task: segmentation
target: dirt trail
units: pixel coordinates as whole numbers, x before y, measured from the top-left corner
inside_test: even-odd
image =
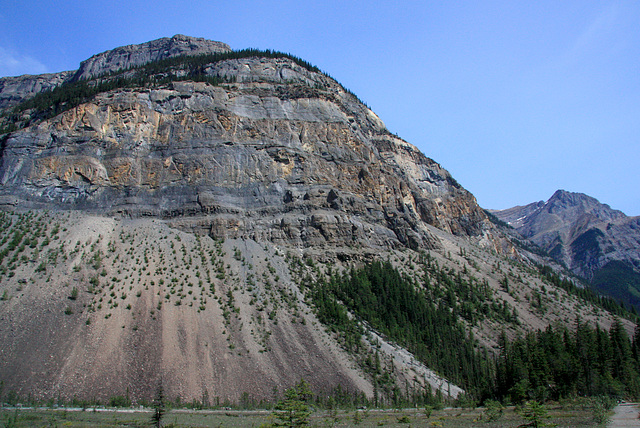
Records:
[[[622,403],[615,407],[614,414],[607,425],[608,428],[635,427],[640,427],[640,419],[638,419],[639,411],[638,407],[638,403]]]

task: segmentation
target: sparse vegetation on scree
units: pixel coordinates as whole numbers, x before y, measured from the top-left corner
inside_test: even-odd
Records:
[[[480,281],[480,268],[474,258],[461,249],[457,257],[436,258],[428,253],[398,252],[383,261],[346,265],[346,269],[263,246],[264,259],[258,259],[238,245],[165,228],[157,242],[151,242],[139,228],[114,228],[107,234],[98,233],[77,238],[69,230],[73,214],[40,212],[0,213],[0,305],[15,304],[30,287],[50,288],[52,305],[64,317],[81,317],[88,326],[99,317],[109,320],[117,311],[126,328],[137,331],[142,316],[154,321],[167,305],[188,307],[197,313],[214,310],[221,312],[229,353],[241,355],[237,332],[247,328],[263,353],[271,350],[271,330],[280,322],[307,324],[311,309],[325,327],[356,360],[375,386],[373,398],[341,389],[339,384],[329,396],[312,395],[311,401],[320,408],[409,407],[441,408],[446,400],[443,391],[412,385],[404,388],[394,381],[394,367],[383,354],[366,346],[369,327],[413,352],[418,359],[467,390],[456,403],[468,406],[496,398],[506,403],[524,404],[531,401],[564,400],[581,395],[631,397],[639,394],[640,332],[630,339],[619,321],[607,331],[578,319],[576,329],[553,327],[509,340],[503,333],[495,358],[471,331],[487,321],[518,330],[521,322],[516,305],[527,301],[532,311],[551,311],[548,298],[580,302],[575,296],[561,294],[543,273],[539,278],[548,288],[536,294],[529,292],[512,266],[493,264],[493,275],[500,279],[500,290],[490,287],[486,279]],[[238,403],[207,397],[187,403],[190,408],[271,408],[286,391],[277,391],[272,400],[259,401],[246,392]],[[0,401],[15,404],[30,400],[4,387],[0,391]],[[100,400],[51,400],[47,404],[76,404],[84,407],[100,405]],[[154,308],[142,314],[136,307],[137,299],[154,297]],[[133,400],[124,392],[103,404],[131,406]],[[177,397],[167,397],[168,406],[185,406]],[[486,418],[497,418],[501,411],[493,408]],[[584,408],[596,410],[603,407],[590,402]],[[354,419],[369,418],[366,414],[354,414]],[[283,282],[283,267],[291,277]],[[151,401],[136,399],[137,403],[151,405]],[[413,421],[416,415],[402,415]]]
[[[435,162],[390,132],[355,96],[307,62],[287,54],[252,49],[218,54],[173,57],[80,80],[69,79],[53,89],[35,94],[25,84],[5,101],[11,106],[0,115],[0,149],[4,178],[0,219],[0,425],[5,426],[410,426],[594,426],[605,423],[616,400],[640,397],[640,332],[638,315],[588,289],[553,265],[540,265],[547,255],[529,242],[510,239],[506,224],[481,210],[474,198]],[[595,283],[606,288],[609,278],[631,278],[619,265],[609,265]],[[573,248],[586,258],[599,242],[595,231]],[[173,51],[169,49],[142,57],[158,58]],[[46,84],[57,86],[65,72]],[[198,39],[180,37],[197,47]],[[97,69],[115,70],[114,62]]]

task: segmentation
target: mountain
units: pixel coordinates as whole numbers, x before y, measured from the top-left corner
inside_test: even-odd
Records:
[[[309,63],[292,55],[271,51],[231,50],[224,44],[180,35],[102,53],[82,62],[79,71],[2,79],[0,98],[6,102],[0,118],[0,370],[1,394],[44,400],[120,401],[149,402],[159,384],[172,400],[216,404],[266,405],[304,377],[322,401],[328,397],[350,405],[369,401],[376,404],[426,403],[439,397],[486,397],[494,395],[495,355],[506,349],[505,341],[554,324],[573,328],[575,313],[583,323],[633,332],[632,315],[587,294],[548,270],[537,270],[528,257],[441,165],[386,129],[383,122],[350,91]]]
[[[430,239],[426,223],[456,234],[479,236],[491,225],[471,194],[458,185],[448,172],[413,146],[391,134],[378,117],[332,79],[286,58],[268,60],[250,56],[216,61],[197,71],[201,77],[234,82],[223,87],[195,81],[178,81],[160,87],[104,92],[37,125],[26,127],[5,137],[1,146],[0,201],[23,207],[72,208],[132,216],[186,217],[182,227],[202,229],[217,237],[265,236],[274,241],[321,243],[428,246]],[[108,73],[122,64],[123,52],[138,52],[134,65],[151,56],[140,52],[159,45],[154,41],[139,48],[121,48],[86,60],[76,76]],[[162,79],[166,77],[163,69],[153,76],[145,68],[129,72],[128,78]],[[188,72],[191,63],[172,69],[175,76]]]
[[[589,281],[599,290],[640,309],[640,217],[630,217],[586,195],[558,190],[549,200],[493,212],[500,219],[508,223],[525,237],[531,240],[549,253],[553,258],[567,266],[571,271]]]

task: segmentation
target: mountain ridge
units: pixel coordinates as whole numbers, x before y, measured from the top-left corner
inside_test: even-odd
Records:
[[[176,57],[167,70],[159,70],[161,83],[112,89],[78,100],[51,117],[37,118],[3,136],[0,154],[0,204],[18,217],[7,223],[17,228],[31,209],[51,214],[62,230],[59,249],[47,250],[57,265],[21,263],[5,265],[3,317],[10,318],[9,328],[0,333],[9,347],[4,349],[1,377],[21,394],[31,390],[36,396],[86,394],[93,392],[103,399],[128,389],[136,399],[149,398],[159,377],[172,381],[166,392],[189,400],[209,396],[236,401],[249,390],[261,401],[273,395],[271,389],[289,386],[304,377],[325,394],[338,384],[353,394],[375,395],[371,377],[354,368],[353,358],[317,326],[317,319],[299,295],[299,286],[285,260],[303,258],[323,264],[360,262],[405,248],[421,250],[441,247],[430,225],[494,246],[490,223],[473,198],[440,165],[385,129],[382,120],[333,79],[288,56],[252,51],[196,67],[204,81],[179,80],[201,57]],[[394,382],[409,379],[410,361],[389,354],[395,347],[379,352],[383,367],[397,371]],[[445,396],[462,390],[424,368],[416,388],[446,387]],[[136,68],[119,71],[94,60],[107,74],[86,65],[103,79],[131,78]],[[176,252],[181,242],[184,265],[198,253],[197,275],[180,267]],[[35,331],[48,331],[50,338],[33,350]],[[11,356],[31,352],[30,364],[22,364]],[[28,277],[43,285],[41,289],[23,286]],[[39,316],[31,317],[22,310],[24,300]],[[78,295],[69,300],[69,274]],[[321,280],[323,271],[308,270],[307,276]],[[47,372],[29,373],[32,366],[49,366]],[[58,334],[41,327],[62,323]],[[120,58],[109,51],[91,58]],[[138,266],[130,266],[127,253],[134,255]],[[265,380],[249,389],[252,377]],[[46,356],[54,355],[54,364],[44,365]],[[62,262],[60,254],[79,254]],[[148,240],[159,242],[152,252]],[[53,90],[64,91],[66,83]]]
[[[178,34],[170,38],[166,37],[140,44],[133,44],[109,50],[91,57],[81,62],[79,68],[72,77],[71,81],[94,78],[101,75],[173,57],[186,55],[191,56],[213,53],[223,53],[230,52],[231,48],[227,44],[202,38],[191,37]]]

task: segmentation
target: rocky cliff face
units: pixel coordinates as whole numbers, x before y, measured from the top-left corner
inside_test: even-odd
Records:
[[[51,90],[65,83],[81,80],[85,80],[152,62],[183,55],[192,56],[206,54],[230,52],[230,47],[224,43],[180,35],[176,35],[170,38],[163,38],[137,45],[124,46],[95,55],[81,63],[78,70],[33,76],[29,75],[0,78],[0,110],[8,109],[39,93]]]
[[[226,60],[205,65],[206,75],[235,82],[218,86],[200,82],[174,82],[163,87],[106,91],[54,118],[5,136],[1,148],[0,178],[2,203],[22,206],[79,209],[131,216],[154,216],[176,219],[176,224],[218,237],[244,237],[305,246],[327,244],[345,246],[359,245],[392,247],[398,245],[429,248],[435,244],[424,226],[431,225],[454,234],[479,237],[490,227],[472,195],[458,185],[443,168],[410,144],[390,134],[380,119],[337,83],[325,75],[304,68],[291,59],[252,57]],[[145,45],[124,48],[98,55],[84,63],[75,78],[86,77],[180,51],[184,43],[174,37]],[[217,48],[223,45],[215,43],[188,52]]]
[[[605,291],[634,304],[640,303],[634,296],[633,290],[636,286],[631,284],[638,282],[635,278],[640,272],[640,230],[638,217],[629,217],[620,211],[612,209],[608,206],[587,195],[559,190],[546,202],[537,202],[525,206],[494,212],[497,217],[509,223],[520,233],[540,246],[578,275],[596,283]],[[624,266],[622,278],[619,271],[620,266]]]
[[[95,55],[81,63],[79,68],[73,76],[73,80],[89,79],[101,75],[142,65],[151,62],[183,55],[197,55],[211,53],[221,53],[231,51],[230,47],[225,43],[180,35],[176,35],[170,38],[163,38],[141,44],[124,46]]]
[[[6,77],[0,78],[0,110],[4,110],[10,108],[31,97],[38,93],[54,89],[70,79],[75,73],[71,71],[65,71],[65,72],[46,74],[36,76],[26,75],[14,77]]]
[[[191,65],[177,62],[157,76],[143,76],[159,82],[171,72],[182,80],[102,91],[85,102],[65,106],[63,113],[0,137],[0,203],[5,209],[54,211],[58,241],[38,247],[48,255],[41,265],[11,264],[11,280],[2,286],[6,302],[0,309],[1,374],[6,383],[22,394],[103,397],[130,391],[134,397],[150,397],[155,384],[164,379],[171,397],[238,400],[243,392],[264,400],[303,377],[325,394],[337,385],[372,396],[374,387],[322,328],[302,297],[289,264],[308,256],[334,266],[344,260],[394,254],[394,248],[423,250],[441,246],[433,231],[480,239],[490,235],[491,226],[473,196],[456,183],[446,170],[408,143],[390,133],[379,118],[333,79],[287,56],[250,56],[229,58],[198,65],[200,81],[183,80]],[[92,86],[110,79],[131,78],[141,64],[181,55],[227,52],[225,44],[177,36],[140,45],[120,48],[89,58],[77,72],[2,80],[7,108],[43,90],[90,80]],[[391,354],[386,357],[399,382],[415,382],[416,365]],[[430,383],[456,396],[459,391],[422,366],[419,383]],[[28,212],[24,218],[1,217],[16,227],[33,220]],[[25,287],[28,278],[35,278],[34,287]],[[26,361],[13,356],[29,354]],[[309,267],[308,275],[320,275]]]

